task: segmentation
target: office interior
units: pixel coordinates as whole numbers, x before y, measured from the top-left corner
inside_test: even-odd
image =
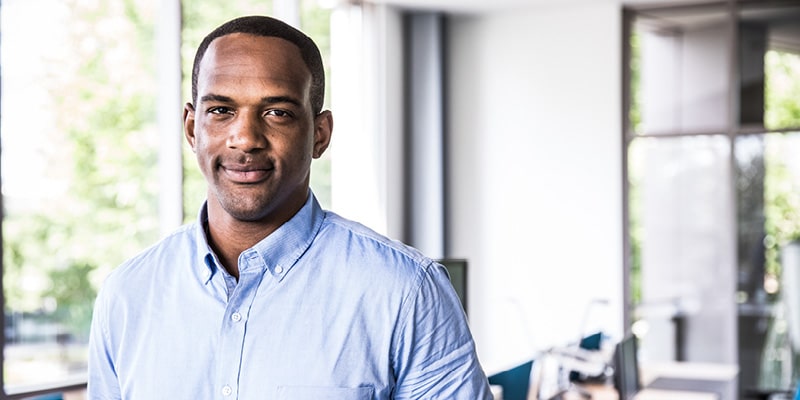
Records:
[[[800,170],[792,173],[799,151],[800,112],[783,119],[768,115],[766,60],[777,52],[800,58],[800,1],[602,0],[367,0],[318,2],[330,12],[330,108],[334,114],[334,134],[330,154],[330,209],[419,248],[432,258],[466,260],[467,313],[483,367],[491,376],[542,358],[554,349],[574,347],[582,338],[600,331],[605,350],[633,333],[639,337],[639,358],[652,364],[682,362],[735,368],[735,389],[721,398],[740,398],[796,388],[800,347],[800,254],[792,229]],[[179,64],[180,43],[171,39],[180,25],[180,1],[159,5],[159,69]],[[162,173],[160,217],[165,232],[183,221],[179,176]],[[158,120],[166,159],[182,151],[179,111]],[[180,91],[159,85],[159,111],[181,108]],[[296,18],[297,2],[273,0],[274,13]],[[775,85],[784,90],[800,85],[799,68]],[[164,73],[166,82],[180,82],[180,73]],[[22,391],[7,390],[6,398],[23,398]],[[79,374],[65,386],[81,388]],[[800,110],[798,97],[786,107]],[[180,170],[174,162],[163,170]]]

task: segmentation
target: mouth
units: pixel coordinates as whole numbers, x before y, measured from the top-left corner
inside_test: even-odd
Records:
[[[239,184],[251,184],[258,183],[268,178],[274,169],[273,167],[269,166],[230,165],[221,165],[220,169],[230,181]]]

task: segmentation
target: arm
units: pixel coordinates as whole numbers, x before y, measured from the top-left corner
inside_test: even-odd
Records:
[[[397,380],[393,399],[492,399],[488,381],[479,363],[472,336],[458,298],[442,266],[432,263],[423,271],[417,290],[409,296],[403,309],[402,324],[394,339],[395,347],[393,365]]]
[[[109,340],[108,317],[108,305],[102,289],[96,301],[92,320],[89,343],[88,356],[88,379],[87,398],[92,400],[97,399],[121,399],[120,391],[113,359],[113,352]]]

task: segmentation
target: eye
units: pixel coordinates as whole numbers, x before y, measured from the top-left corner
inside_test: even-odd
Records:
[[[218,106],[216,107],[212,107],[208,109],[208,113],[221,115],[222,114],[233,114],[232,109],[222,106]]]
[[[272,116],[282,118],[286,118],[291,116],[292,115],[288,112],[284,110],[278,109],[271,109],[266,112],[267,117],[268,116]]]

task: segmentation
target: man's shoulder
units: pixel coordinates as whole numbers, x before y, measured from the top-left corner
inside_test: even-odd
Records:
[[[423,270],[433,264],[433,260],[414,247],[380,233],[360,223],[341,216],[333,212],[327,211],[323,228],[321,233],[326,240],[331,240],[338,246],[347,246],[347,250],[351,252],[357,251],[364,257],[376,259],[392,260],[394,265],[403,264],[418,270]]]

